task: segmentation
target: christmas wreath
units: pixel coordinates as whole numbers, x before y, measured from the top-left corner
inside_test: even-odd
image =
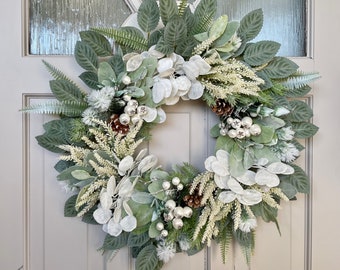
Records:
[[[107,235],[101,248],[104,251],[115,251],[125,246],[131,247],[137,270],[159,269],[179,251],[192,255],[215,241],[221,245],[221,250],[226,252],[234,239],[240,244],[248,263],[254,248],[254,234],[258,219],[276,223],[280,202],[295,199],[296,193],[308,193],[309,181],[304,171],[293,163],[304,148],[299,140],[313,136],[318,128],[310,122],[313,113],[310,107],[300,99],[312,89],[307,85],[320,75],[316,73],[305,73],[298,70],[298,65],[285,57],[276,56],[281,44],[273,41],[250,42],[260,33],[264,15],[260,9],[252,11],[240,21],[229,21],[226,15],[215,18],[217,0],[202,0],[193,11],[186,1],[144,0],[137,13],[138,27],[128,26],[118,28],[94,28],[80,33],[81,40],[75,46],[75,60],[85,71],[79,76],[88,88],[85,92],[55,66],[43,61],[53,78],[49,83],[56,100],[27,107],[23,111],[33,113],[56,114],[61,117],[44,124],[45,133],[37,137],[38,143],[48,150],[60,154],[60,159],[54,168],[58,171],[58,180],[64,183],[72,194],[65,204],[65,217],[79,216],[86,223],[99,224]],[[140,143],[150,138],[152,127],[166,121],[166,115],[161,107],[174,105],[180,100],[187,101],[201,99],[218,116],[219,122],[211,128],[211,136],[216,137],[216,151],[204,160],[205,171],[200,172],[189,163],[177,164],[171,172],[158,165],[157,157],[145,149],[140,149]],[[222,252],[223,261],[227,255]]]

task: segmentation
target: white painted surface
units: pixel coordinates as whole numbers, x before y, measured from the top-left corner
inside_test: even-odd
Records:
[[[75,218],[63,218],[63,204],[67,196],[63,193],[55,179],[56,174],[52,168],[56,161],[57,156],[43,150],[36,144],[34,136],[42,133],[41,125],[46,119],[41,116],[31,116],[29,122],[18,110],[22,105],[23,93],[49,93],[48,82],[50,78],[41,62],[42,57],[31,57],[23,56],[24,34],[24,19],[21,1],[0,1],[0,30],[1,36],[0,49],[2,56],[0,65],[1,77],[1,99],[0,114],[2,118],[0,147],[1,151],[0,204],[1,217],[0,230],[0,269],[9,270],[25,269],[34,270],[132,269],[134,263],[128,262],[129,252],[123,249],[114,260],[105,265],[104,259],[96,249],[100,247],[103,236],[100,228],[85,225]],[[314,123],[320,127],[320,131],[313,140],[306,156],[307,166],[311,165],[313,191],[309,198],[299,197],[298,202],[284,204],[279,218],[282,234],[280,238],[274,224],[261,224],[257,233],[256,252],[251,270],[297,270],[306,269],[311,270],[338,269],[338,243],[340,239],[340,183],[337,171],[340,159],[340,144],[338,143],[340,106],[339,107],[340,94],[337,83],[339,71],[339,57],[337,53],[339,41],[337,32],[340,27],[340,3],[336,0],[315,1],[313,13],[312,46],[312,58],[295,59],[305,71],[319,70],[323,78],[314,84],[312,101],[315,114]],[[158,137],[166,141],[173,138],[171,134],[181,137],[178,152],[173,147],[166,149],[150,145],[168,161],[179,159],[199,164],[209,151],[205,137],[209,116],[202,117],[205,113],[205,109],[195,106],[189,109],[183,106],[171,110],[168,124],[155,132],[163,135]],[[219,250],[214,247],[205,253],[203,252],[191,258],[179,254],[165,269],[214,269],[233,269],[242,270],[247,269],[240,252],[236,249],[231,256],[228,267],[221,264]],[[71,77],[76,78],[81,72],[71,57],[48,57],[48,61],[59,67]],[[30,94],[24,96],[27,102],[42,99]],[[164,135],[165,128],[170,133]],[[171,157],[166,154],[171,149]]]

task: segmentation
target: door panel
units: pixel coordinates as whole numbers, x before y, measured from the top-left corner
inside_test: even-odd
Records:
[[[2,156],[1,162],[0,203],[1,214],[0,233],[0,269],[50,270],[57,269],[118,269],[133,269],[133,262],[127,249],[121,250],[112,261],[105,262],[105,258],[97,250],[100,246],[104,236],[100,227],[86,225],[76,218],[63,218],[63,204],[67,196],[62,190],[55,178],[56,174],[52,168],[57,160],[57,156],[42,150],[33,137],[42,133],[42,124],[49,119],[38,115],[22,116],[18,110],[24,104],[50,98],[48,87],[49,76],[41,62],[42,57],[23,57],[24,29],[23,3],[19,1],[0,1],[0,33],[4,38],[0,44],[2,59],[0,66],[2,82],[0,111],[2,119],[0,147]],[[279,217],[281,237],[278,233],[274,224],[259,224],[255,252],[251,270],[289,269],[296,270],[304,269],[309,270],[338,269],[338,248],[340,220],[338,215],[340,202],[340,186],[336,169],[339,165],[340,144],[338,144],[339,127],[337,117],[340,113],[338,102],[340,95],[337,89],[338,66],[339,58],[331,53],[340,37],[328,34],[330,29],[340,29],[339,15],[340,3],[335,0],[328,0],[326,5],[319,1],[314,3],[311,37],[313,38],[311,58],[295,58],[302,69],[307,71],[318,70],[323,77],[313,85],[312,97],[308,98],[306,102],[311,102],[315,113],[314,123],[320,127],[320,131],[307,145],[306,153],[299,161],[311,176],[312,182],[312,192],[308,197],[300,196],[296,202],[284,203]],[[197,104],[190,104],[190,111],[183,105],[168,110],[169,122],[154,132],[154,139],[158,138],[164,148],[151,144],[149,150],[160,155],[161,162],[182,160],[191,162],[201,168],[203,159],[213,150],[213,142],[207,140],[209,125],[214,121],[213,117]],[[221,263],[219,247],[214,246],[193,257],[179,255],[163,269],[233,269],[242,270],[247,269],[240,251],[237,246],[230,252],[227,267]],[[73,78],[81,73],[71,57],[51,57],[51,62]],[[168,138],[175,140],[185,150],[168,152]],[[170,130],[175,134],[168,134]]]

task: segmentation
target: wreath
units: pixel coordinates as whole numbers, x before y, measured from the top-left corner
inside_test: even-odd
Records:
[[[138,270],[159,269],[179,251],[193,255],[215,241],[221,245],[223,262],[229,247],[234,240],[241,246],[248,264],[254,248],[254,235],[258,219],[278,224],[277,215],[281,202],[295,199],[297,193],[309,193],[309,181],[305,172],[293,163],[305,147],[298,141],[313,136],[319,129],[310,122],[313,113],[309,105],[297,98],[305,96],[311,89],[308,84],[320,76],[316,73],[305,73],[298,70],[298,65],[285,57],[276,56],[281,44],[273,41],[250,42],[260,33],[263,22],[262,9],[251,11],[240,21],[229,21],[225,14],[215,19],[217,0],[202,0],[193,11],[186,1],[144,0],[136,14],[139,27],[127,26],[116,28],[95,28],[80,32],[80,38],[75,47],[75,60],[85,71],[79,76],[89,90],[84,91],[55,66],[43,61],[53,78],[49,83],[56,100],[27,107],[22,111],[33,113],[56,114],[61,117],[44,124],[45,133],[37,137],[38,143],[44,148],[61,155],[55,167],[59,173],[57,177],[72,194],[65,204],[64,213],[67,217],[81,217],[84,222],[101,225],[106,237],[101,248],[104,252],[114,252],[125,246],[130,247]],[[178,164],[170,172],[158,165],[157,157],[139,145],[150,138],[152,127],[166,121],[166,114],[161,107],[174,105],[180,100],[187,101],[201,99],[218,117],[218,123],[211,128],[210,135],[216,138],[216,152],[204,160],[205,171],[201,172],[188,163]]]

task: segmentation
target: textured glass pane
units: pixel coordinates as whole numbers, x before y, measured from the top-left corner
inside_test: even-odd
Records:
[[[72,54],[76,41],[79,40],[79,31],[85,30],[90,27],[101,26],[105,27],[118,26],[128,17],[131,12],[124,0],[30,0],[30,37],[29,54],[36,54],[48,55],[59,54]]]
[[[246,14],[255,9],[262,8],[264,15],[264,25],[262,31],[255,41],[258,40],[271,40],[279,42],[281,46],[279,53],[282,56],[306,56],[306,0],[229,0],[225,1],[218,1],[220,7],[218,8],[219,15],[228,13],[229,19],[239,20]]]

